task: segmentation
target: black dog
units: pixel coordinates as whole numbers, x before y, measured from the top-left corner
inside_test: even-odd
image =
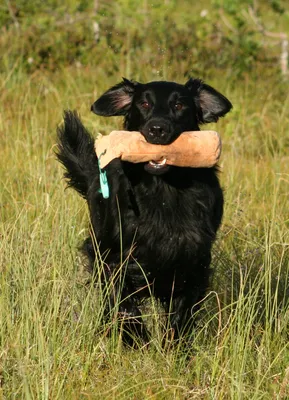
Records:
[[[59,142],[58,157],[68,171],[64,174],[70,185],[88,201],[92,227],[91,237],[85,241],[84,248],[93,269],[98,251],[105,257],[105,266],[101,274],[104,285],[110,282],[111,293],[107,302],[107,311],[113,304],[115,297],[120,296],[119,312],[124,316],[124,339],[130,344],[135,334],[147,340],[147,332],[142,321],[139,306],[141,300],[152,293],[159,300],[170,315],[170,324],[176,337],[187,327],[194,307],[203,297],[207,288],[210,272],[211,248],[221,221],[223,210],[223,195],[217,176],[217,168],[181,168],[153,162],[133,164],[115,159],[106,168],[110,197],[105,200],[100,191],[100,182],[98,162],[94,149],[94,140],[83,126],[76,113],[68,111],[64,117],[64,126],[58,130]],[[104,93],[92,106],[92,111],[98,115],[107,116],[124,115],[124,128],[129,131],[140,131],[149,143],[165,145],[171,143],[184,131],[199,130],[199,124],[215,122],[233,107],[228,99],[214,89],[198,79],[191,79],[184,85],[165,81],[142,84],[125,79]],[[120,268],[125,268],[124,282],[120,284],[116,277],[120,275]],[[120,266],[122,260],[126,260],[126,266]]]

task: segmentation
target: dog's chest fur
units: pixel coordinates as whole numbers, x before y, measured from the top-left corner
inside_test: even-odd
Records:
[[[134,241],[136,245],[135,255],[142,259],[139,261],[151,263],[155,258],[160,266],[172,262],[182,253],[185,260],[187,253],[191,255],[194,248],[198,249],[204,237],[214,237],[214,229],[211,225],[211,219],[208,213],[211,207],[212,203],[216,201],[215,197],[207,194],[208,188],[202,183],[194,180],[191,173],[190,179],[186,176],[180,174],[177,182],[175,177],[170,181],[157,176],[149,176],[144,184],[133,186],[133,201],[135,204],[136,212],[132,214],[130,221],[124,222],[125,236],[135,237]],[[145,253],[142,249],[146,249]]]

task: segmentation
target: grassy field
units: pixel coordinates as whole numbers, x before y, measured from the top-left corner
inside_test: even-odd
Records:
[[[61,121],[63,108],[78,109],[87,128],[105,133],[120,126],[120,120],[98,118],[90,113],[90,106],[99,94],[125,76],[143,81],[162,78],[184,81],[182,73],[172,66],[160,75],[158,70],[140,71],[138,76],[127,75],[132,66],[124,61],[122,75],[106,77],[105,69],[98,66],[87,68],[68,67],[53,73],[37,71],[27,76],[19,67],[0,75],[0,139],[1,143],[0,194],[0,398],[7,399],[227,399],[289,399],[289,354],[288,333],[289,311],[289,213],[289,151],[289,83],[278,76],[246,76],[234,85],[230,84],[230,72],[216,78],[212,73],[207,82],[225,94],[234,103],[234,111],[216,125],[207,126],[221,132],[224,146],[221,161],[221,179],[225,192],[226,203],[224,219],[214,250],[213,264],[215,272],[211,287],[201,310],[197,330],[193,332],[191,348],[185,355],[181,347],[174,347],[168,342],[166,348],[161,347],[162,328],[154,307],[149,308],[154,331],[151,347],[135,351],[123,348],[117,334],[108,339],[106,327],[101,324],[99,309],[101,305],[95,289],[90,283],[77,247],[88,232],[88,213],[84,202],[72,191],[65,190],[61,167],[55,160],[56,127]]]

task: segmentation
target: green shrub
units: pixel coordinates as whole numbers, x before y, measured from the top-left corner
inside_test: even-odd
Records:
[[[221,71],[230,68],[236,76],[255,69],[265,62],[267,67],[278,70],[279,48],[271,48],[269,52],[262,40],[262,36],[247,17],[248,7],[252,4],[252,0],[234,1],[216,1],[213,6],[208,2],[192,6],[191,0],[184,0],[181,7],[175,0],[167,1],[155,0],[152,4],[127,0],[111,1],[100,1],[96,10],[92,1],[86,0],[78,1],[70,0],[63,3],[58,0],[42,1],[38,0],[28,1],[8,1],[0,10],[0,24],[2,28],[0,40],[0,49],[4,61],[0,67],[0,71],[8,71],[16,65],[21,64],[21,68],[28,72],[33,72],[38,69],[54,70],[69,65],[85,66],[94,65],[106,68],[108,74],[120,74],[125,69],[135,75],[138,71],[130,71],[131,57],[138,59],[141,66],[158,70],[164,75],[174,61],[178,61],[180,71],[186,75],[194,73],[205,77],[212,69]],[[288,19],[288,13],[280,14],[282,8],[280,2],[275,1],[267,5],[263,0],[261,10],[270,12],[270,25],[274,28],[280,26],[280,17],[284,24]],[[95,31],[96,23],[99,27],[99,41]]]

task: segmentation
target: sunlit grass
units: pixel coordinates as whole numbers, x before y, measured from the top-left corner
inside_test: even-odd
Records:
[[[289,191],[288,156],[288,92],[283,87],[288,83],[260,82],[248,82],[232,88],[228,83],[212,79],[209,83],[228,96],[235,105],[234,111],[213,128],[221,133],[224,145],[220,176],[225,192],[226,203],[224,221],[214,249],[213,265],[215,273],[212,285],[204,302],[189,346],[173,345],[168,334],[164,347],[162,343],[167,332],[158,305],[153,302],[144,310],[152,330],[151,346],[134,351],[123,347],[114,321],[103,324],[103,301],[91,280],[77,248],[88,233],[88,214],[84,201],[72,191],[66,191],[61,168],[54,156],[55,128],[61,121],[63,108],[79,110],[85,124],[95,132],[108,132],[121,124],[120,120],[97,118],[89,113],[90,104],[118,78],[100,80],[96,87],[93,68],[82,74],[79,70],[67,69],[52,75],[40,72],[28,77],[15,70],[15,74],[2,76],[0,127],[1,142],[0,195],[0,398],[51,399],[123,399],[127,398],[176,399],[287,399],[289,395],[288,305],[289,243],[288,195]],[[146,71],[140,80],[156,79]],[[184,78],[173,75],[167,77],[182,82]]]

